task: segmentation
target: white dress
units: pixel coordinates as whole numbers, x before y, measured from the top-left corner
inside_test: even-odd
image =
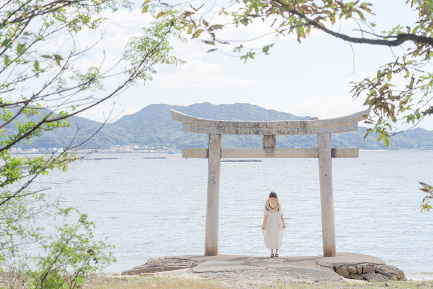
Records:
[[[284,233],[283,224],[281,217],[283,216],[283,211],[281,205],[279,211],[271,212],[264,208],[264,215],[268,215],[266,226],[266,230],[263,230],[264,240],[267,248],[272,249],[277,249],[281,248],[283,241],[283,237]]]

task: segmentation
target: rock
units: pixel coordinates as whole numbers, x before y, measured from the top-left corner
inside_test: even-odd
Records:
[[[164,271],[164,267],[160,266],[151,266],[143,268],[143,273],[151,273],[160,272]]]
[[[166,266],[164,267],[164,271],[171,271],[183,269],[191,268],[191,266],[185,265],[178,265],[176,266]]]
[[[366,273],[374,273],[376,271],[376,267],[371,265],[366,265],[368,266],[363,266],[363,271],[364,275]]]
[[[363,276],[361,275],[350,275],[345,278],[351,279],[358,280],[364,280]]]
[[[164,271],[164,267],[160,266],[156,266],[150,265],[151,266],[142,265],[140,266],[132,268],[134,269],[124,271],[120,274],[123,275],[138,275],[144,273],[151,273],[160,272]]]
[[[336,273],[340,275],[341,276],[346,277],[350,275],[350,274],[347,269],[343,266],[339,268],[336,271]]]
[[[369,282],[381,282],[389,280],[387,277],[381,274],[369,272],[361,275],[363,278]]]
[[[367,263],[360,263],[356,264],[352,263],[352,264],[341,265],[333,269],[342,277],[354,280],[366,280],[369,282],[380,282],[390,280],[406,280],[406,278],[403,271],[395,267],[383,264]]]
[[[165,271],[170,271],[189,268],[196,266],[199,262],[189,259],[185,259],[173,257],[163,257],[161,258],[152,258],[147,261],[146,264],[135,267],[133,269],[124,271],[120,274],[125,275],[131,275],[146,274]]]
[[[357,269],[353,266],[348,266],[347,269],[350,274],[355,275],[357,274]]]
[[[382,275],[387,277],[388,279],[393,280],[403,281],[407,280],[403,271],[393,266],[387,265],[377,265],[376,268],[376,272]]]

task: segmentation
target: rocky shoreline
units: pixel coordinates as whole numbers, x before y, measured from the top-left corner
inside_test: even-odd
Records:
[[[404,272],[396,267],[388,265],[381,259],[371,256],[353,253],[342,253],[334,257],[281,257],[277,258],[222,255],[210,257],[196,255],[154,258],[150,259],[144,264],[122,272],[122,275],[139,275],[163,277],[168,276],[183,276],[197,278],[209,278],[228,281],[269,282],[277,281],[284,283],[317,283],[360,282],[378,282],[391,280],[396,281],[402,281],[406,280]]]

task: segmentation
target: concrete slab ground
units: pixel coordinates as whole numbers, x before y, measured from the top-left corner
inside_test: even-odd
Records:
[[[122,275],[141,274],[145,275],[168,276],[174,275],[181,276],[218,279],[222,280],[256,282],[277,282],[289,283],[298,282],[315,283],[344,282],[345,278],[370,281],[397,280],[404,278],[404,272],[394,267],[386,265],[384,261],[376,257],[355,253],[340,253],[335,257],[312,256],[308,257],[280,257],[276,258],[264,257],[255,257],[235,255],[223,255],[213,256],[191,255],[166,257],[151,259],[145,264],[123,272]]]

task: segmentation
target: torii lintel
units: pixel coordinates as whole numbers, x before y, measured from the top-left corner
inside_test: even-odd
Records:
[[[325,133],[338,133],[358,130],[358,122],[364,120],[369,114],[369,109],[342,117],[319,120],[292,120],[270,121],[246,121],[224,120],[211,120],[190,116],[171,109],[173,119],[183,123],[183,130],[190,132],[208,134],[252,135],[299,135]]]

